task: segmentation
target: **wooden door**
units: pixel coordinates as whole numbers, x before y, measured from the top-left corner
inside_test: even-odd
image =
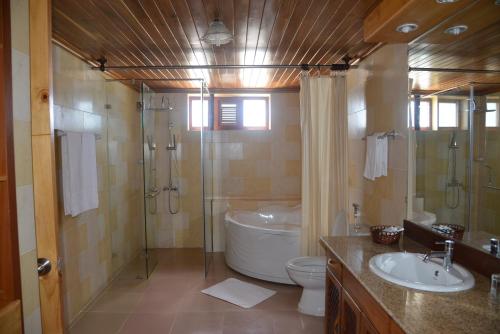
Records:
[[[342,294],[342,287],[333,274],[327,271],[326,283],[325,306],[325,328],[326,334],[341,334],[341,316]]]
[[[50,261],[52,268],[49,272],[40,277],[39,283],[42,324],[43,332],[53,334],[64,333],[61,286],[61,271],[58,267],[59,253],[59,241],[55,158],[54,147],[54,131],[52,119],[52,57],[51,26],[51,0],[30,0],[30,77],[32,129],[32,148],[34,199],[36,234],[38,259],[44,258]]]
[[[18,238],[17,229],[17,212],[16,207],[13,138],[12,95],[11,57],[10,28],[10,1],[2,0],[0,4],[0,334],[22,333],[21,306],[21,293]]]
[[[345,289],[342,292],[341,322],[341,334],[359,334],[361,327],[361,320],[362,314],[358,306],[350,296]]]

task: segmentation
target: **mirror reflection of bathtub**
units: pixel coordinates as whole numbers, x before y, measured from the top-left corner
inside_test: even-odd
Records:
[[[295,284],[290,278],[286,270],[287,261],[300,255],[301,207],[271,206],[255,211],[230,211],[225,214],[226,243],[225,258],[227,265],[236,271],[248,276],[268,281],[289,284]]]

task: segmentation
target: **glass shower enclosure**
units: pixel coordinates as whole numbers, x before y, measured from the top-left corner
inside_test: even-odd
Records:
[[[187,117],[187,111],[172,104],[171,95],[155,91],[145,81],[141,85],[140,103],[143,163],[144,207],[144,235],[145,273],[147,278],[151,275],[158,262],[158,254],[165,245],[165,240],[160,240],[159,236],[165,229],[165,225],[185,224],[188,222],[176,218],[187,211],[191,213],[189,224],[200,221],[199,232],[203,237],[203,244],[199,244],[200,249],[204,254],[204,271],[206,276],[210,266],[213,249],[212,237],[213,229],[211,206],[213,168],[211,150],[212,132],[210,126],[204,127],[199,131],[186,133],[186,129],[180,129],[182,123],[178,118]],[[199,150],[199,162],[186,161],[182,151],[185,146],[191,147],[193,151]],[[209,96],[208,91],[203,80],[195,79],[200,85],[199,94],[202,101]],[[179,180],[189,178],[184,184],[191,184],[199,178],[195,175],[199,175],[200,185],[186,190]],[[211,114],[203,111],[206,105],[202,104],[202,118]],[[171,240],[171,246],[176,247],[176,240]],[[172,226],[173,239],[177,238]],[[186,208],[189,204],[199,208]],[[188,204],[184,199],[189,196]],[[201,216],[199,220],[192,216]],[[190,199],[198,197],[198,201]],[[179,154],[182,159],[179,163]],[[175,120],[174,113],[178,116]]]

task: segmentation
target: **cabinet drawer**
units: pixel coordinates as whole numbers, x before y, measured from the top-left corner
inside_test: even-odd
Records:
[[[328,252],[327,263],[327,269],[342,285],[342,265],[341,263],[332,253]]]

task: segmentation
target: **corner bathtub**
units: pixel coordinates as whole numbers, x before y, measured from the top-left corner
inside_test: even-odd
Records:
[[[300,255],[300,229],[301,211],[299,207],[293,208],[281,206],[271,206],[255,212],[247,211],[239,211],[227,212],[225,216],[226,247],[225,252],[226,264],[234,270],[248,276],[268,281],[289,284],[295,284],[289,277],[286,268],[287,261]]]

